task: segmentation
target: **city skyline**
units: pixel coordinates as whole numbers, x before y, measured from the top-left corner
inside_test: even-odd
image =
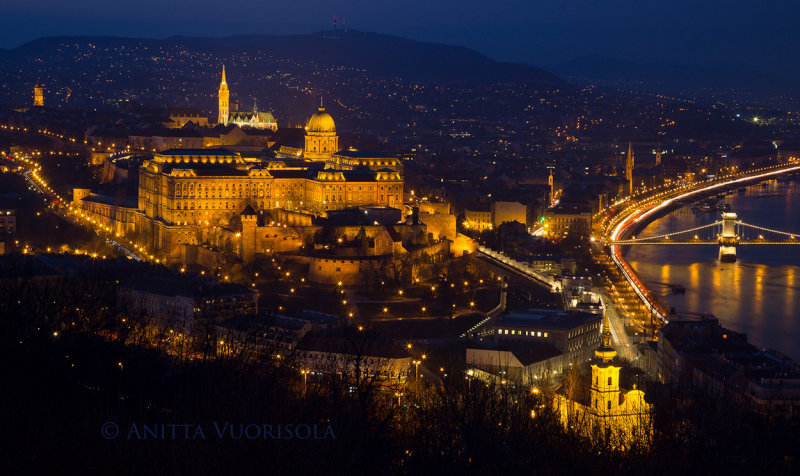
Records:
[[[800,263],[800,84],[795,75],[727,63],[757,61],[781,69],[799,48],[789,29],[798,12],[783,2],[756,5],[735,0],[723,12],[707,1],[652,5],[617,0],[486,4],[473,0],[394,4],[354,1],[263,4],[190,2],[111,4],[89,0],[78,7],[36,0],[6,8],[13,26],[1,38],[75,31],[86,36],[43,38],[0,54],[0,381],[0,406],[11,409],[2,425],[0,474],[509,474],[795,474],[800,460]],[[509,57],[537,63],[587,51],[627,58],[626,62],[597,56],[549,68],[503,61]],[[247,35],[271,22],[274,35]]]

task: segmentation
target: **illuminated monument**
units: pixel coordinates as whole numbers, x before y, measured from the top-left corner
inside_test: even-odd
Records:
[[[304,158],[311,160],[324,160],[330,158],[332,154],[339,151],[335,125],[333,118],[326,112],[321,103],[318,112],[311,116],[307,123],[306,128]]]
[[[247,127],[259,129],[268,129],[274,132],[277,131],[278,127],[277,123],[271,112],[259,112],[258,110],[257,103],[254,103],[252,112],[242,111],[233,112],[229,114],[229,124],[234,124],[243,127]]]
[[[259,129],[268,129],[274,132],[278,127],[275,119],[271,112],[259,112],[256,101],[254,103],[252,112],[244,111],[230,111],[230,92],[226,80],[225,66],[223,65],[221,81],[218,93],[219,102],[218,107],[218,124],[224,125],[233,124],[242,127],[249,127]]]
[[[34,101],[33,105],[36,106],[44,106],[43,91],[43,87],[37,85],[37,86],[34,87]]]
[[[219,100],[219,104],[218,123],[224,125],[228,125],[229,113],[229,92],[226,80],[225,69],[224,65],[223,65],[221,81],[218,94]]]
[[[138,202],[127,206],[117,205],[106,197],[90,194],[88,190],[75,189],[74,202],[80,209],[117,233],[134,236],[150,250],[170,263],[202,262],[202,248],[238,254],[245,260],[251,260],[255,254],[273,251],[293,251],[306,242],[305,231],[313,234],[316,230],[312,225],[314,218],[345,208],[364,207],[369,208],[402,207],[404,181],[398,159],[378,153],[353,150],[339,151],[334,122],[330,115],[321,110],[309,118],[304,147],[277,153],[277,157],[264,157],[246,160],[237,152],[225,149],[171,149],[156,153],[139,168]]]
[[[611,344],[612,337],[607,314],[604,318],[600,347],[594,353],[601,361],[591,365],[591,381],[588,401],[579,401],[584,399],[568,397],[559,393],[556,397],[555,404],[563,425],[568,428],[572,428],[586,436],[592,438],[604,436],[610,438],[610,443],[617,449],[629,448],[635,443],[646,443],[650,441],[652,422],[652,406],[644,400],[644,392],[635,388],[623,394],[619,384],[621,367],[612,364],[616,353]]]

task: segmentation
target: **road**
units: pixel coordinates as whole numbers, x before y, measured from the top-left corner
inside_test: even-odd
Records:
[[[695,186],[689,190],[680,190],[673,192],[665,191],[653,196],[644,197],[628,204],[625,211],[610,221],[603,232],[608,241],[618,241],[625,238],[630,229],[633,229],[644,220],[652,219],[662,212],[680,201],[693,196],[761,179],[765,179],[789,172],[800,171],[800,165],[786,167],[763,169],[756,170],[743,177],[729,178]],[[650,297],[652,293],[638,277],[635,272],[622,257],[619,246],[613,244],[609,246],[611,257],[632,288],[650,312],[662,322],[667,323],[668,310]]]
[[[633,360],[638,357],[638,353],[635,349],[634,345],[629,336],[625,331],[623,321],[611,300],[600,288],[594,291],[599,294],[608,317],[611,332],[615,348],[620,356],[629,360]]]

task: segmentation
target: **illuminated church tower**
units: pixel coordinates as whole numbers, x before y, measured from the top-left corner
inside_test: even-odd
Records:
[[[588,400],[573,400],[564,395],[557,393],[554,406],[559,413],[563,425],[568,428],[574,428],[584,435],[593,438],[606,438],[613,448],[622,449],[629,448],[636,443],[647,445],[651,442],[652,430],[652,405],[645,400],[645,394],[634,385],[632,390],[625,392],[620,388],[620,367],[612,364],[612,360],[617,356],[611,344],[612,337],[607,313],[603,321],[603,330],[601,336],[601,344],[595,352],[601,362],[591,364],[591,383]]]
[[[632,150],[632,144],[629,142],[626,164],[626,178],[629,183],[629,195],[633,196],[634,190],[633,172],[634,166],[634,158]]]
[[[592,364],[592,385],[590,391],[590,407],[599,415],[615,413],[620,402],[619,374],[621,368],[610,364],[616,353],[611,344],[612,336],[610,330],[607,313],[604,317],[600,346],[595,352],[596,356],[600,358],[602,363]]]
[[[225,66],[223,65],[221,82],[218,95],[219,97],[219,108],[218,123],[220,124],[227,125],[229,117],[229,90],[226,81]]]
[[[325,110],[321,103],[317,113],[314,114],[308,121],[306,126],[305,145],[303,156],[307,159],[316,160],[325,160],[331,157],[332,154],[339,151],[338,144],[334,120]]]

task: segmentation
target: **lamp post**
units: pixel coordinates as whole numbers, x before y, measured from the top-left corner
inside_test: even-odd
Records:
[[[304,397],[306,396],[307,390],[307,376],[309,372],[309,370],[306,370],[304,369],[300,371],[304,378]]]
[[[420,360],[413,360],[412,362],[415,366],[415,381],[418,377],[418,367],[421,362]]]

